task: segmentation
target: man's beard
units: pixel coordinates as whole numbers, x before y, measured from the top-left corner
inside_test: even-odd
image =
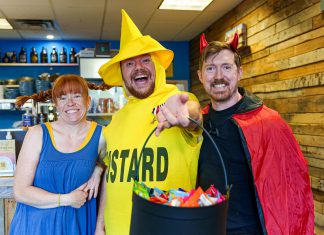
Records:
[[[149,97],[154,91],[155,87],[155,83],[152,83],[149,88],[144,91],[140,90],[135,90],[137,89],[132,86],[126,83],[125,82],[125,86],[129,93],[135,97],[141,99],[143,99]]]
[[[230,84],[226,81],[223,79],[220,80],[217,80],[210,84],[210,88],[209,93],[212,99],[217,102],[224,102],[228,101],[233,97],[236,92],[237,88],[237,83],[233,90],[231,90]],[[223,91],[214,91],[215,88],[212,87],[220,84],[225,84],[225,90]]]
[[[152,75],[150,71],[145,70],[141,70],[132,74],[131,75],[131,80],[126,82],[124,81],[125,86],[129,93],[133,96],[137,98],[142,99],[149,97],[154,91],[155,87],[155,82],[152,82],[152,78],[151,80]],[[149,87],[145,87],[145,89],[136,89],[135,76],[136,78],[137,74],[141,74],[146,76],[147,82],[150,86]],[[131,84],[134,83],[134,85]]]

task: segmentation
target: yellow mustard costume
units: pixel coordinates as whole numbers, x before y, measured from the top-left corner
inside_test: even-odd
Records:
[[[108,235],[124,235],[129,234],[131,217],[133,176],[135,178],[136,168],[144,142],[150,133],[157,125],[152,112],[153,108],[165,102],[170,96],[180,93],[176,86],[166,84],[165,70],[170,64],[173,58],[173,52],[165,48],[149,36],[143,36],[124,10],[122,10],[122,25],[120,47],[120,52],[111,60],[100,68],[99,73],[108,85],[123,85],[120,67],[120,61],[143,54],[150,54],[155,66],[156,75],[154,92],[149,97],[142,99],[130,96],[127,104],[113,116],[111,123],[103,130],[107,143],[107,156],[106,161],[107,167],[106,184],[105,228]],[[195,188],[199,153],[201,145],[201,132],[190,132],[178,127],[173,127],[163,131],[159,137],[152,135],[146,146],[139,168],[139,180],[144,182],[150,187],[156,186],[164,190],[181,187],[187,190]],[[190,99],[198,100],[194,95],[189,94]]]

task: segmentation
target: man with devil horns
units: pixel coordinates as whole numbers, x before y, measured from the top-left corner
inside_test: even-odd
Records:
[[[204,36],[201,37],[200,48],[201,53],[199,64],[198,76],[211,102],[204,110],[204,125],[217,144],[224,161],[227,172],[229,184],[231,186],[227,222],[227,235],[238,234],[256,234],[280,235],[295,234],[306,235],[314,233],[314,208],[309,176],[306,162],[290,128],[277,112],[265,106],[261,99],[237,85],[242,76],[241,59],[237,51],[238,39],[237,33],[230,43],[214,41],[208,44]],[[221,164],[208,138],[204,138],[200,154],[198,172],[198,185],[205,189],[213,184],[223,192],[227,190],[224,186],[224,176]]]

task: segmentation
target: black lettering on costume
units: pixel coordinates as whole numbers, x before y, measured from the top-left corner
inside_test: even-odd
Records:
[[[113,183],[117,180],[119,182],[131,182],[133,178],[138,177],[142,182],[149,181],[164,181],[168,175],[169,163],[168,150],[164,147],[157,147],[156,152],[151,148],[146,148],[143,150],[142,157],[138,156],[139,152],[136,148],[132,150],[132,154],[130,149],[107,151],[108,164],[107,165],[106,181]],[[129,160],[129,169],[125,169],[128,164]]]
[[[129,150],[130,152],[129,148],[128,150],[122,150],[120,156],[121,160],[122,158],[120,173],[120,182],[123,182],[124,180],[125,163],[125,159],[128,158],[129,154]]]
[[[134,149],[133,153],[132,154],[131,161],[129,167],[128,173],[127,182],[129,182],[138,175],[137,175],[138,163],[137,149]]]
[[[153,149],[151,148],[146,148],[143,150],[142,171],[142,181],[146,182],[146,173],[148,170],[149,176],[149,181],[153,181],[153,168],[152,163],[153,165],[154,156]]]
[[[168,153],[166,149],[167,148],[162,147],[158,147],[157,150],[157,158],[156,181],[163,181],[167,177],[168,169]],[[164,168],[162,171],[162,164],[164,163]],[[162,162],[163,160],[163,163]]]
[[[110,180],[113,184],[115,180],[116,179],[117,171],[117,166],[115,160],[115,159],[119,159],[118,158],[119,153],[118,150],[115,150],[112,154],[111,160],[110,167],[113,172],[110,172]]]
[[[111,151],[107,151],[106,155],[107,153],[107,159],[108,165],[107,163],[106,178],[106,182],[108,182],[109,178],[109,174],[111,159]]]

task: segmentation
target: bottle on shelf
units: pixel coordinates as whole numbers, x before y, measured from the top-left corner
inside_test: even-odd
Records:
[[[74,47],[72,47],[70,52],[69,55],[69,62],[72,63],[77,63],[77,58],[75,56],[76,53]]]
[[[33,125],[35,125],[39,124],[38,117],[38,115],[36,114],[34,115],[33,116]]]
[[[14,63],[17,63],[17,56],[16,51],[13,51],[12,57],[12,61],[10,62]]]
[[[62,47],[62,49],[60,53],[60,63],[67,63],[67,55],[66,51],[64,47]]]
[[[45,47],[42,47],[42,49],[40,57],[41,63],[48,63],[48,56],[47,51]]]
[[[22,116],[23,125],[24,127],[33,126],[34,117],[32,113],[31,114],[31,110],[27,108],[26,110],[26,114],[25,112]]]
[[[38,115],[39,124],[40,124],[44,123],[48,121],[49,106],[45,105],[46,106],[41,106]]]
[[[27,63],[27,55],[26,51],[24,47],[21,47],[21,49],[19,53],[19,63]]]
[[[54,45],[51,53],[51,58],[50,56],[51,63],[58,63],[58,54],[55,46]]]
[[[57,120],[57,116],[56,111],[54,106],[50,105],[48,108],[48,112],[47,119],[48,122],[53,122]]]
[[[5,63],[9,63],[10,61],[10,56],[9,58],[8,53],[5,53],[3,59],[2,57],[2,62]]]
[[[47,118],[46,114],[43,114],[41,111],[38,115],[39,124],[45,123],[46,122],[46,118]]]
[[[33,63],[38,63],[38,54],[35,48],[36,47],[32,47],[32,49],[30,53],[30,62]]]

